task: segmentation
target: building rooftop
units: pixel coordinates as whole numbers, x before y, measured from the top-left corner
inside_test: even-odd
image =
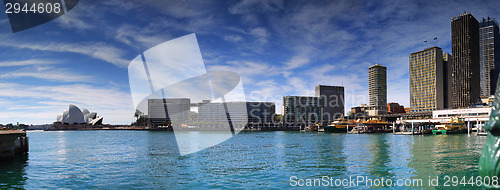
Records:
[[[319,84],[318,86],[331,87],[335,87],[342,88],[345,86],[339,86],[325,85]]]
[[[376,64],[371,66],[368,68],[377,67],[382,67],[386,68],[386,67],[380,64]]]
[[[469,15],[473,17],[473,18],[477,20],[470,12],[464,12],[463,14],[456,16],[452,17],[451,20],[452,21],[456,20],[461,19],[462,16],[466,16]]]
[[[441,48],[437,46],[432,46],[434,47],[430,47],[420,51],[416,52],[410,53],[410,55],[421,53],[427,51],[431,49],[441,49]]]

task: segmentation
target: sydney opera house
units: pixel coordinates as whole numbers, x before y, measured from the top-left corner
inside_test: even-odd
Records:
[[[70,104],[68,110],[63,112],[63,114],[57,116],[57,123],[68,124],[79,124],[98,125],[102,125],[103,118],[98,116],[96,112],[89,112],[85,107],[82,112],[77,106]]]

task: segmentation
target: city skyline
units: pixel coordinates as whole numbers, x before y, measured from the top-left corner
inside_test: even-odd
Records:
[[[444,52],[451,52],[451,36],[450,19],[466,10],[479,19],[489,17],[500,18],[494,7],[498,7],[500,2],[491,1],[478,4],[466,1],[441,2],[421,1],[402,2],[398,1],[371,2],[325,1],[298,2],[292,1],[194,2],[119,1],[81,2],[70,12],[53,21],[28,30],[12,34],[5,14],[0,18],[1,28],[0,32],[2,53],[0,81],[0,123],[44,124],[55,121],[54,116],[71,103],[97,111],[111,124],[128,124],[135,120],[126,69],[129,62],[139,53],[165,41],[191,33],[196,33],[203,57],[208,70],[229,70],[238,72],[242,77],[242,81],[248,101],[276,102],[276,112],[281,114],[282,96],[314,96],[314,86],[320,85],[345,86],[345,114],[352,107],[368,102],[368,67],[377,63],[387,66],[387,102],[396,102],[409,107],[409,95],[408,54],[433,46],[441,47]],[[120,10],[128,10],[126,14]]]

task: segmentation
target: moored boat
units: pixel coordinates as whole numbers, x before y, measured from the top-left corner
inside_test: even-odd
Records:
[[[435,129],[432,130],[432,134],[448,134],[463,133],[467,131],[467,128],[463,119],[457,118],[451,118],[451,120],[450,122],[438,125],[435,126]]]
[[[348,130],[348,126],[350,130],[351,129],[355,126],[357,122],[355,120],[351,120],[339,119],[335,121],[331,123],[331,124],[324,127],[324,131],[328,132],[337,133],[346,133]]]
[[[365,131],[368,133],[379,133],[392,132],[392,127],[387,121],[379,119],[371,119],[366,121],[361,124],[361,127],[365,128]]]

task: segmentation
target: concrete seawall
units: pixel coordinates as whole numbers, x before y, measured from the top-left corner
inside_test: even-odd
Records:
[[[15,155],[19,154],[23,154],[28,152],[29,148],[28,138],[25,131],[17,130],[0,130],[0,159],[11,158],[15,157]]]

